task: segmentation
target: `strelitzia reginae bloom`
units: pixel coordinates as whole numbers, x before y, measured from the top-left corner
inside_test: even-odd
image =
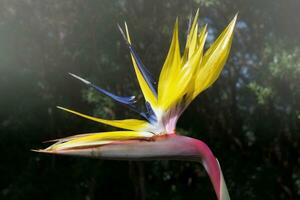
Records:
[[[207,35],[207,27],[198,28],[198,10],[193,20],[190,24],[183,54],[181,55],[178,34],[178,18],[175,23],[171,44],[160,74],[157,89],[154,85],[152,79],[132,45],[127,26],[125,22],[125,31],[119,28],[128,45],[135,73],[145,100],[145,107],[146,112],[138,112],[136,107],[136,100],[135,96],[124,97],[115,95],[74,74],[70,74],[87,85],[136,111],[141,115],[144,120],[136,119],[112,120],[97,118],[62,107],[58,108],[90,120],[120,128],[125,130],[121,131],[91,133],[76,135],[56,140],[54,144],[45,149],[37,151],[46,153],[74,155],[99,158],[104,159],[127,160],[185,160],[198,161],[202,163],[208,174],[213,185],[218,200],[226,200],[230,199],[220,166],[217,160],[207,145],[202,141],[189,137],[177,135],[175,128],[177,120],[183,112],[196,96],[209,87],[216,81],[228,57],[231,46],[234,28],[236,21],[236,16],[208,49],[205,53],[204,46]]]

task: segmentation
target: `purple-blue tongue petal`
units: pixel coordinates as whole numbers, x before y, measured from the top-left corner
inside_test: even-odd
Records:
[[[71,76],[81,81],[87,85],[94,88],[95,89],[101,93],[106,95],[110,97],[114,100],[120,103],[127,105],[132,105],[137,102],[135,96],[119,96],[111,93],[106,90],[103,89],[98,86],[95,85],[91,83],[91,82],[84,79],[74,74],[70,73],[69,73]]]
[[[81,81],[87,85],[95,89],[101,93],[106,95],[108,96],[119,103],[123,104],[130,108],[133,111],[139,114],[150,122],[152,122],[156,121],[156,118],[154,113],[150,105],[146,103],[147,111],[146,113],[138,111],[138,110],[135,104],[137,102],[135,96],[119,96],[111,93],[91,83],[91,82],[76,75],[71,73],[69,73],[71,76]]]
[[[157,118],[150,104],[148,104],[150,103],[146,101],[145,104],[145,106],[147,110],[147,117],[148,121],[153,122],[157,122]]]
[[[147,69],[142,62],[140,58],[137,54],[133,46],[129,44],[129,47],[130,51],[132,54],[136,62],[138,67],[147,83],[154,95],[157,97],[157,92],[153,85],[155,81],[153,79],[150,73]]]
[[[130,96],[126,97],[122,96],[118,96],[111,93],[95,85],[92,84],[90,85],[98,91],[110,97],[116,101],[127,105],[132,104],[136,103],[135,96]]]

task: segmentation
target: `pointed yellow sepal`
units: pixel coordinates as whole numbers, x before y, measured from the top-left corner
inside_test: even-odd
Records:
[[[202,63],[200,68],[195,76],[195,88],[193,93],[192,98],[194,98],[200,93],[212,85],[216,80],[220,74],[221,71],[228,57],[230,50],[232,42],[233,34],[233,32],[237,17],[237,14],[234,18],[226,28],[217,39],[206,52],[203,57]]]
[[[82,134],[69,137],[60,139],[60,140],[43,151],[47,152],[63,150],[70,149],[79,148],[83,148],[93,146],[97,146],[111,143],[116,141],[137,140],[137,139],[146,140],[154,136],[152,134],[148,132],[125,131],[116,131],[114,132],[92,133],[86,134]]]
[[[198,8],[194,17],[192,25],[188,34],[186,45],[184,53],[184,56],[185,54],[187,58],[190,58],[194,53],[196,49],[197,42],[198,24],[199,13],[199,9]]]
[[[140,70],[137,65],[137,60],[136,62],[135,58],[131,52],[131,57],[135,73],[136,73],[137,79],[142,92],[146,101],[150,103],[153,108],[157,107],[157,97],[156,97],[147,83]],[[131,43],[131,41],[127,25],[125,22],[125,28],[127,40],[130,45]]]
[[[171,99],[170,100],[170,95],[174,94],[173,88],[174,89],[176,88],[172,86],[176,81],[177,80],[180,73],[181,68],[180,63],[181,62],[180,49],[178,35],[178,19],[176,19],[175,26],[174,25],[173,35],[171,43],[168,54],[165,61],[160,74],[158,85],[158,103],[161,108],[166,109],[166,108],[169,103],[168,103]]]
[[[142,131],[146,129],[151,126],[147,121],[135,119],[116,120],[110,120],[98,118],[87,115],[65,108],[58,106],[57,108],[71,113],[82,117],[90,120],[98,122],[104,124],[112,126],[119,128],[136,131]]]

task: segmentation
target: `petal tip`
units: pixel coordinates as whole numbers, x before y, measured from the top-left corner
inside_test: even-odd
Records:
[[[32,149],[29,151],[40,153],[52,153],[44,149]]]
[[[72,73],[68,73],[68,74],[77,79],[88,85],[92,83],[91,82],[86,80],[86,79],[83,78],[78,76],[79,75],[76,75]]]
[[[61,106],[57,106],[55,107],[61,110],[67,111],[68,109],[65,108]]]

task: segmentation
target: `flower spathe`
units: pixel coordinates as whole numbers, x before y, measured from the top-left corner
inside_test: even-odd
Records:
[[[158,82],[157,87],[155,87],[152,78],[133,47],[126,23],[125,24],[125,33],[119,25],[119,28],[129,48],[134,69],[139,85],[144,97],[146,112],[139,112],[135,104],[136,100],[134,96],[125,97],[115,95],[74,74],[70,75],[111,98],[137,112],[145,119],[136,119],[112,120],[98,118],[65,108],[59,106],[58,108],[90,120],[120,128],[125,130],[121,131],[105,132],[82,134],[56,140],[54,144],[43,150],[39,150],[40,152],[77,155],[88,155],[84,152],[96,152],[98,157],[127,158],[132,154],[131,158],[142,157],[146,158],[147,156],[152,158],[167,157],[195,156],[197,151],[202,157],[202,159],[212,181],[219,200],[229,199],[227,190],[222,192],[226,187],[219,164],[207,146],[197,140],[181,136],[176,136],[176,124],[179,117],[187,107],[201,92],[205,90],[213,84],[219,76],[229,54],[231,46],[234,28],[237,16],[236,15],[229,24],[208,49],[204,51],[205,42],[207,35],[207,26],[200,28],[198,24],[198,10],[191,25],[190,24],[183,55],[180,51],[178,19],[176,19],[171,42],[169,50],[161,71]],[[176,148],[183,147],[190,142],[194,144],[195,148],[185,152],[177,152]],[[168,140],[163,139],[168,137],[173,138]],[[160,149],[162,152],[154,152]],[[187,149],[191,148],[186,146]]]

